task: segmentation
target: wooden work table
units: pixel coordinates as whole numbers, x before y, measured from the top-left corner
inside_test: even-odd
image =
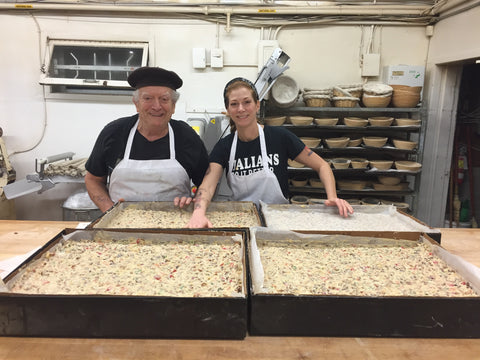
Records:
[[[333,359],[337,360],[350,359],[387,360],[406,359],[470,359],[480,359],[480,339],[423,339],[385,338],[342,338],[320,337],[254,337],[248,336],[243,340],[181,340],[159,339],[100,339],[54,338],[0,337],[0,359],[18,360],[45,359],[51,360],[62,359],[74,360],[79,359],[140,359],[144,360],[175,359],[237,359],[241,360],[260,359]],[[24,254],[44,244],[65,228],[76,228],[78,222],[27,221],[16,221],[0,220],[0,260]],[[442,246],[451,252],[480,267],[480,229],[440,229],[442,233]]]

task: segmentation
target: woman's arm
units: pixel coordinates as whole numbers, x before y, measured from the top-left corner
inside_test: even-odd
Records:
[[[111,208],[114,204],[109,195],[107,187],[107,176],[99,177],[94,175],[87,171],[84,179],[87,191],[91,199],[103,213],[104,212]]]
[[[302,151],[294,160],[299,162],[313,169],[318,173],[319,177],[324,185],[327,196],[327,200],[325,201],[325,205],[330,206],[337,206],[339,210],[340,215],[346,217],[350,214],[353,214],[353,209],[348,202],[337,197],[334,175],[330,165],[321,157],[306,146]]]
[[[193,198],[194,205],[194,209],[187,227],[190,228],[194,228],[213,227],[213,226],[206,216],[207,209],[215,193],[219,181],[223,172],[223,168],[219,163],[211,162],[203,180],[202,183],[198,188],[194,200]]]

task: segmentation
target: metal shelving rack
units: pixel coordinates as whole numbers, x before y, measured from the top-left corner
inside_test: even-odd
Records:
[[[266,116],[295,115],[311,116],[315,118],[328,117],[338,117],[341,121],[344,117],[351,116],[366,118],[376,116],[390,116],[396,118],[412,118],[421,120],[421,124],[417,126],[359,127],[350,127],[345,125],[325,126],[312,125],[304,126],[297,126],[290,124],[282,125],[300,137],[305,136],[324,138],[352,135],[359,137],[366,136],[385,136],[389,138],[412,139],[419,142],[416,150],[402,150],[388,144],[381,148],[363,147],[336,148],[332,149],[321,146],[311,149],[324,158],[343,157],[375,159],[408,160],[422,162],[426,123],[423,107],[407,108],[374,108],[356,107],[350,108],[294,106],[289,108],[279,108],[263,101],[261,109],[261,119]],[[421,170],[415,172],[403,171],[393,169],[386,171],[368,169],[333,169],[334,174],[337,179],[375,179],[380,175],[408,177],[411,189],[399,191],[379,191],[372,188],[366,188],[362,190],[337,190],[339,195],[345,197],[357,196],[362,197],[374,196],[379,198],[401,199],[410,204],[410,212],[415,215],[417,207],[418,196],[421,174]],[[320,196],[325,194],[324,189],[307,186],[301,187],[290,186],[291,195],[313,195]],[[289,172],[292,176],[302,176],[306,177],[315,176],[315,171],[308,168],[295,168],[289,167]]]

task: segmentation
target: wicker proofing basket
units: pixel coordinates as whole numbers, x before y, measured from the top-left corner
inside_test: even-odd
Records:
[[[318,95],[316,96],[304,96],[304,100],[308,108],[309,107],[326,107],[330,106],[330,97],[327,95]]]
[[[369,95],[364,93],[362,97],[362,102],[365,107],[387,108],[390,103],[391,99],[391,95],[378,95],[380,96],[373,95]]]
[[[351,97],[333,97],[333,100],[332,98],[335,107],[342,107],[351,108],[357,106],[359,102],[359,98]]]

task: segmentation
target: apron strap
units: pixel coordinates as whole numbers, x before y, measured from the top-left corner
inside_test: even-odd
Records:
[[[130,157],[131,148],[133,143],[134,136],[136,132],[139,123],[139,119],[137,121],[133,127],[131,128],[127,141],[124,154],[124,159],[128,160]],[[171,123],[168,123],[169,137],[169,141],[170,159],[175,159],[175,142],[173,129],[170,124]]]
[[[269,169],[268,164],[268,159],[267,155],[266,142],[264,134],[264,132],[261,126],[257,123],[259,133],[260,143],[261,154],[262,160],[262,164],[264,169]],[[230,152],[229,161],[229,165],[230,173],[232,173],[234,169],[234,161],[238,139],[238,130],[235,132]]]

